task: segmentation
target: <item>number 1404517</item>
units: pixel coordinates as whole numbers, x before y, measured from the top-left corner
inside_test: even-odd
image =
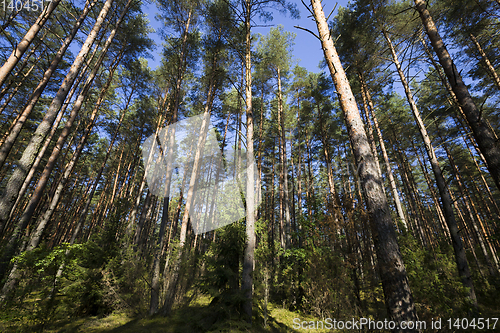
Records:
[[[2,7],[4,11],[9,12],[17,12],[22,10],[35,12],[42,11],[53,1],[51,0],[0,0],[2,3]]]

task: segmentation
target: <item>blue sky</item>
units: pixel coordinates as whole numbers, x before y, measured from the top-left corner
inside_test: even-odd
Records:
[[[318,40],[308,32],[293,27],[296,25],[303,27],[315,32],[317,32],[315,23],[312,19],[307,17],[309,13],[304,7],[300,0],[293,0],[292,2],[296,3],[301,17],[300,19],[293,19],[284,16],[276,12],[273,12],[273,21],[265,23],[261,22],[256,22],[257,24],[270,25],[265,27],[257,27],[253,28],[253,33],[267,34],[272,26],[283,25],[286,31],[292,32],[296,34],[293,56],[296,60],[300,60],[299,65],[306,68],[309,71],[316,72],[320,71],[318,66],[323,57],[323,53]],[[155,60],[148,60],[151,68],[155,68],[159,63],[160,59],[161,45],[162,41],[158,34],[150,34],[159,47],[153,53]],[[145,12],[148,16],[151,27],[158,31],[160,24],[155,20],[156,4],[150,4],[145,7]],[[336,2],[332,1],[324,1],[324,7],[325,15],[328,15],[334,7]],[[347,6],[348,0],[340,0],[335,11],[330,18],[335,17],[338,8]],[[304,0],[306,4],[310,1]]]

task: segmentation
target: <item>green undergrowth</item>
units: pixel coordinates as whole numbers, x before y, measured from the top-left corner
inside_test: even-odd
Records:
[[[264,327],[264,319],[261,313],[254,315],[254,324],[251,326],[242,320],[225,320],[219,323],[213,315],[213,309],[209,306],[211,298],[200,296],[188,305],[176,308],[170,317],[156,316],[135,316],[124,311],[116,311],[105,317],[97,317],[67,318],[56,320],[41,327],[31,324],[29,320],[22,316],[4,314],[1,318],[0,325],[0,332],[10,333],[25,332],[67,333],[71,332],[100,333],[160,333],[185,333],[204,332],[208,333],[223,332],[249,332],[253,333],[268,332],[305,332],[310,330],[297,330],[293,328],[295,318],[300,318],[301,321],[317,321],[317,319],[305,314],[290,311],[274,304],[269,304],[268,311],[267,327]],[[333,332],[333,330],[319,329],[314,332]]]

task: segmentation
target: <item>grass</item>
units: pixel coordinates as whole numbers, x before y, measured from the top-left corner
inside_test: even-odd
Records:
[[[274,304],[269,304],[268,311],[268,326],[264,327],[262,317],[257,318],[252,326],[241,320],[229,320],[219,323],[214,320],[213,309],[209,306],[210,298],[201,296],[186,306],[176,308],[170,317],[154,316],[134,316],[122,311],[115,312],[103,318],[96,317],[74,318],[68,318],[51,322],[44,327],[43,332],[50,333],[76,333],[80,332],[91,333],[180,333],[206,332],[210,333],[221,332],[234,333],[238,332],[261,333],[270,332],[274,333],[287,332],[305,332],[311,330],[295,330],[293,326],[295,317],[303,321],[314,321],[318,319],[299,313],[290,311]],[[39,327],[34,326],[25,319],[19,318],[3,318],[0,322],[0,332],[11,333],[32,332],[41,331]],[[320,329],[314,332],[332,332],[332,330]]]

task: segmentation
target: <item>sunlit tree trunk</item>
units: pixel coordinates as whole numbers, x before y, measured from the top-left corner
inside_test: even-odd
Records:
[[[168,218],[169,203],[172,172],[172,166],[169,158],[166,170],[167,176],[165,184],[165,188],[163,202],[163,208],[161,224],[160,223],[159,237],[157,243],[158,248],[155,252],[154,256],[151,286],[150,315],[155,314],[158,310],[160,298],[160,261],[164,254],[165,246],[165,230]],[[167,156],[171,156],[173,153],[173,141],[175,134],[171,128],[170,133]],[[165,93],[165,97],[163,103],[163,109],[169,94]]]
[[[474,289],[472,278],[469,267],[462,240],[459,232],[452,205],[452,201],[449,193],[446,187],[446,183],[437,159],[437,157],[418,109],[398,58],[393,44],[386,30],[381,30],[384,36],[390,49],[394,63],[405,91],[406,96],[421,135],[436,181],[442,202],[442,206],[445,217],[450,233],[455,254],[455,258],[459,275],[465,287],[469,288],[469,297],[473,303],[477,305],[477,301]]]
[[[54,135],[57,130],[61,120],[67,108],[71,104],[67,103],[64,103],[59,112],[56,118],[49,134],[45,139],[44,143],[37,156],[28,174],[25,179],[17,197],[17,199],[11,210],[9,218],[12,218],[13,213],[18,204],[31,183],[31,181],[51,142]],[[67,101],[71,101],[74,94],[78,88],[86,73],[89,66],[87,63],[80,73],[78,78],[75,83],[71,89],[70,93],[68,94]],[[98,45],[96,45],[94,49],[93,53],[90,59],[92,59],[98,49]]]
[[[487,70],[488,73],[496,86],[500,89],[500,79],[496,71],[491,62],[482,48],[480,44],[477,40],[475,36],[471,33],[469,36],[484,62],[486,66]]]
[[[372,152],[373,156],[374,156],[377,169],[378,173],[379,173],[380,177],[382,177],[382,173],[379,162],[378,158],[378,154],[376,145],[375,140],[373,133],[373,128],[370,119],[370,113],[366,95],[366,91],[365,88],[362,83],[361,91],[363,112],[364,111],[365,122],[367,129],[368,138]],[[384,191],[385,193],[385,189],[384,187]]]
[[[184,212],[182,221],[179,242],[179,250],[174,263],[172,278],[162,311],[164,315],[169,315],[173,305],[176,289],[178,284],[180,267],[187,239],[187,235],[190,216],[189,212],[193,203],[196,185],[201,165],[203,149],[206,141],[208,129],[210,122],[210,115],[216,89],[214,77],[212,77],[209,84],[208,93],[200,129],[198,137],[192,170],[189,181],[189,185],[184,208]]]
[[[70,132],[73,123],[87,93],[95,74],[89,76],[89,77],[82,92],[76,102],[64,128],[42,173],[33,194],[18,223],[18,225],[14,231],[9,242],[7,251],[4,253],[7,255],[12,255],[15,249],[18,236],[24,231],[41,200],[46,186],[57,159],[65,141]],[[40,242],[41,238],[49,219],[46,218],[41,220],[36,229],[30,236],[30,240],[25,251],[30,251],[37,247]],[[115,71],[121,59],[120,55],[111,71],[109,75],[108,80],[102,90],[96,106],[91,116],[90,122],[93,123],[98,110],[111,83]],[[10,274],[0,297],[6,296],[12,291],[10,287],[17,284],[18,276]],[[53,210],[57,204],[57,198],[54,203],[54,199],[58,196],[54,195],[51,203],[49,207],[53,206]],[[100,62],[98,62],[93,72],[97,72]],[[7,261],[8,257],[4,256],[1,261]],[[15,272],[17,268],[15,264],[13,269]],[[102,53],[103,58],[106,52]]]
[[[362,187],[363,188],[372,226],[374,241],[377,252],[377,258],[389,317],[396,322],[417,320],[416,312],[407,278],[406,272],[397,241],[385,194],[384,195],[382,181],[378,174],[375,162],[357,106],[348,81],[333,43],[320,0],[311,0],[311,5],[322,45],[326,62],[340,99],[340,104],[344,114],[345,121],[357,164]]]
[[[252,4],[251,0],[245,0],[245,22],[244,26],[245,30],[245,92],[247,135],[247,153],[247,162],[246,171],[247,175],[246,192],[246,240],[243,263],[241,291],[242,290],[245,298],[242,308],[247,322],[252,323],[253,275],[255,265],[254,254],[256,244],[255,225],[255,217],[254,213],[255,207],[254,169],[253,128],[254,123],[253,119],[252,98],[252,80],[251,41],[251,24]]]
[[[282,237],[284,248],[287,249],[290,247],[291,234],[290,221],[290,205],[288,183],[288,172],[287,161],[285,127],[283,105],[281,72],[279,68],[277,68],[278,98],[278,128],[280,140],[280,182],[281,180],[280,189],[280,203],[282,202],[281,212],[280,215],[282,218]]]
[[[369,109],[370,107],[371,116],[376,130],[380,148],[381,148],[387,175],[389,179],[389,182],[393,196],[398,216],[405,230],[408,228],[405,216],[403,211],[401,201],[397,189],[395,180],[393,174],[385,145],[375,112],[373,103],[367,86],[362,75],[359,75],[362,85],[362,89],[367,98]]]
[[[34,161],[41,145],[50,130],[58,112],[62,105],[81,68],[84,64],[84,60],[89,51],[92,44],[96,38],[113,1],[114,0],[107,0],[103,7],[95,24],[92,30],[89,34],[78,55],[72,65],[67,75],[51,103],[42,121],[31,138],[21,157],[13,174],[10,178],[0,199],[0,228],[5,224],[11,209],[14,204],[22,184]]]
[[[26,107],[24,109],[20,114],[20,116],[16,121],[14,125],[0,147],[0,167],[4,164],[5,160],[25,123],[38,101],[54,72],[55,72],[67,49],[73,40],[81,25],[85,19],[88,13],[95,3],[95,1],[90,5],[88,0],[84,9],[79,18],[75,23],[72,30],[65,40],[60,48],[55,55],[49,67],[45,72],[42,79],[34,90],[30,97]]]
[[[61,0],[52,0],[46,10],[42,10],[40,15],[35,22],[30,28],[26,34],[23,38],[22,41],[17,44],[15,49],[0,69],[0,87],[2,86],[10,73],[22,57],[38,33],[44,25],[56,7],[57,7]]]
[[[416,7],[428,36],[442,66],[450,84],[463,110],[468,122],[471,127],[475,139],[479,147],[487,162],[488,169],[498,189],[500,189],[500,145],[497,141],[494,134],[489,128],[473,100],[466,85],[464,83],[460,74],[457,69],[440,36],[432,18],[427,8],[427,4],[425,0],[414,0]]]
[[[87,38],[67,75],[50,105],[42,121],[31,138],[21,157],[13,174],[10,178],[0,199],[0,228],[5,225],[23,182],[35,159],[42,142],[48,133],[57,114],[62,105],[84,62],[85,57],[96,37],[112,4],[113,0],[107,0],[102,9],[97,20]],[[2,261],[0,264],[0,276],[3,277],[9,262]],[[5,257],[9,257],[13,254],[5,252]]]
[[[27,79],[39,61],[42,56],[42,53],[34,60],[32,65],[24,74],[23,72],[26,66],[29,64],[31,56],[33,56],[41,44],[42,46],[47,34],[47,32],[42,35],[37,45],[33,46],[27,56],[23,60],[19,66],[17,71],[2,89],[0,92],[0,100],[10,91],[11,93],[0,108],[0,112],[4,113],[3,112],[17,92],[22,85],[26,83],[24,80]],[[4,136],[0,142],[0,147],[3,142],[5,138],[9,133],[8,131]],[[19,81],[14,89],[11,90],[13,84],[17,81]],[[16,123],[14,121],[11,126],[12,126]],[[17,78],[22,77],[21,80]]]

